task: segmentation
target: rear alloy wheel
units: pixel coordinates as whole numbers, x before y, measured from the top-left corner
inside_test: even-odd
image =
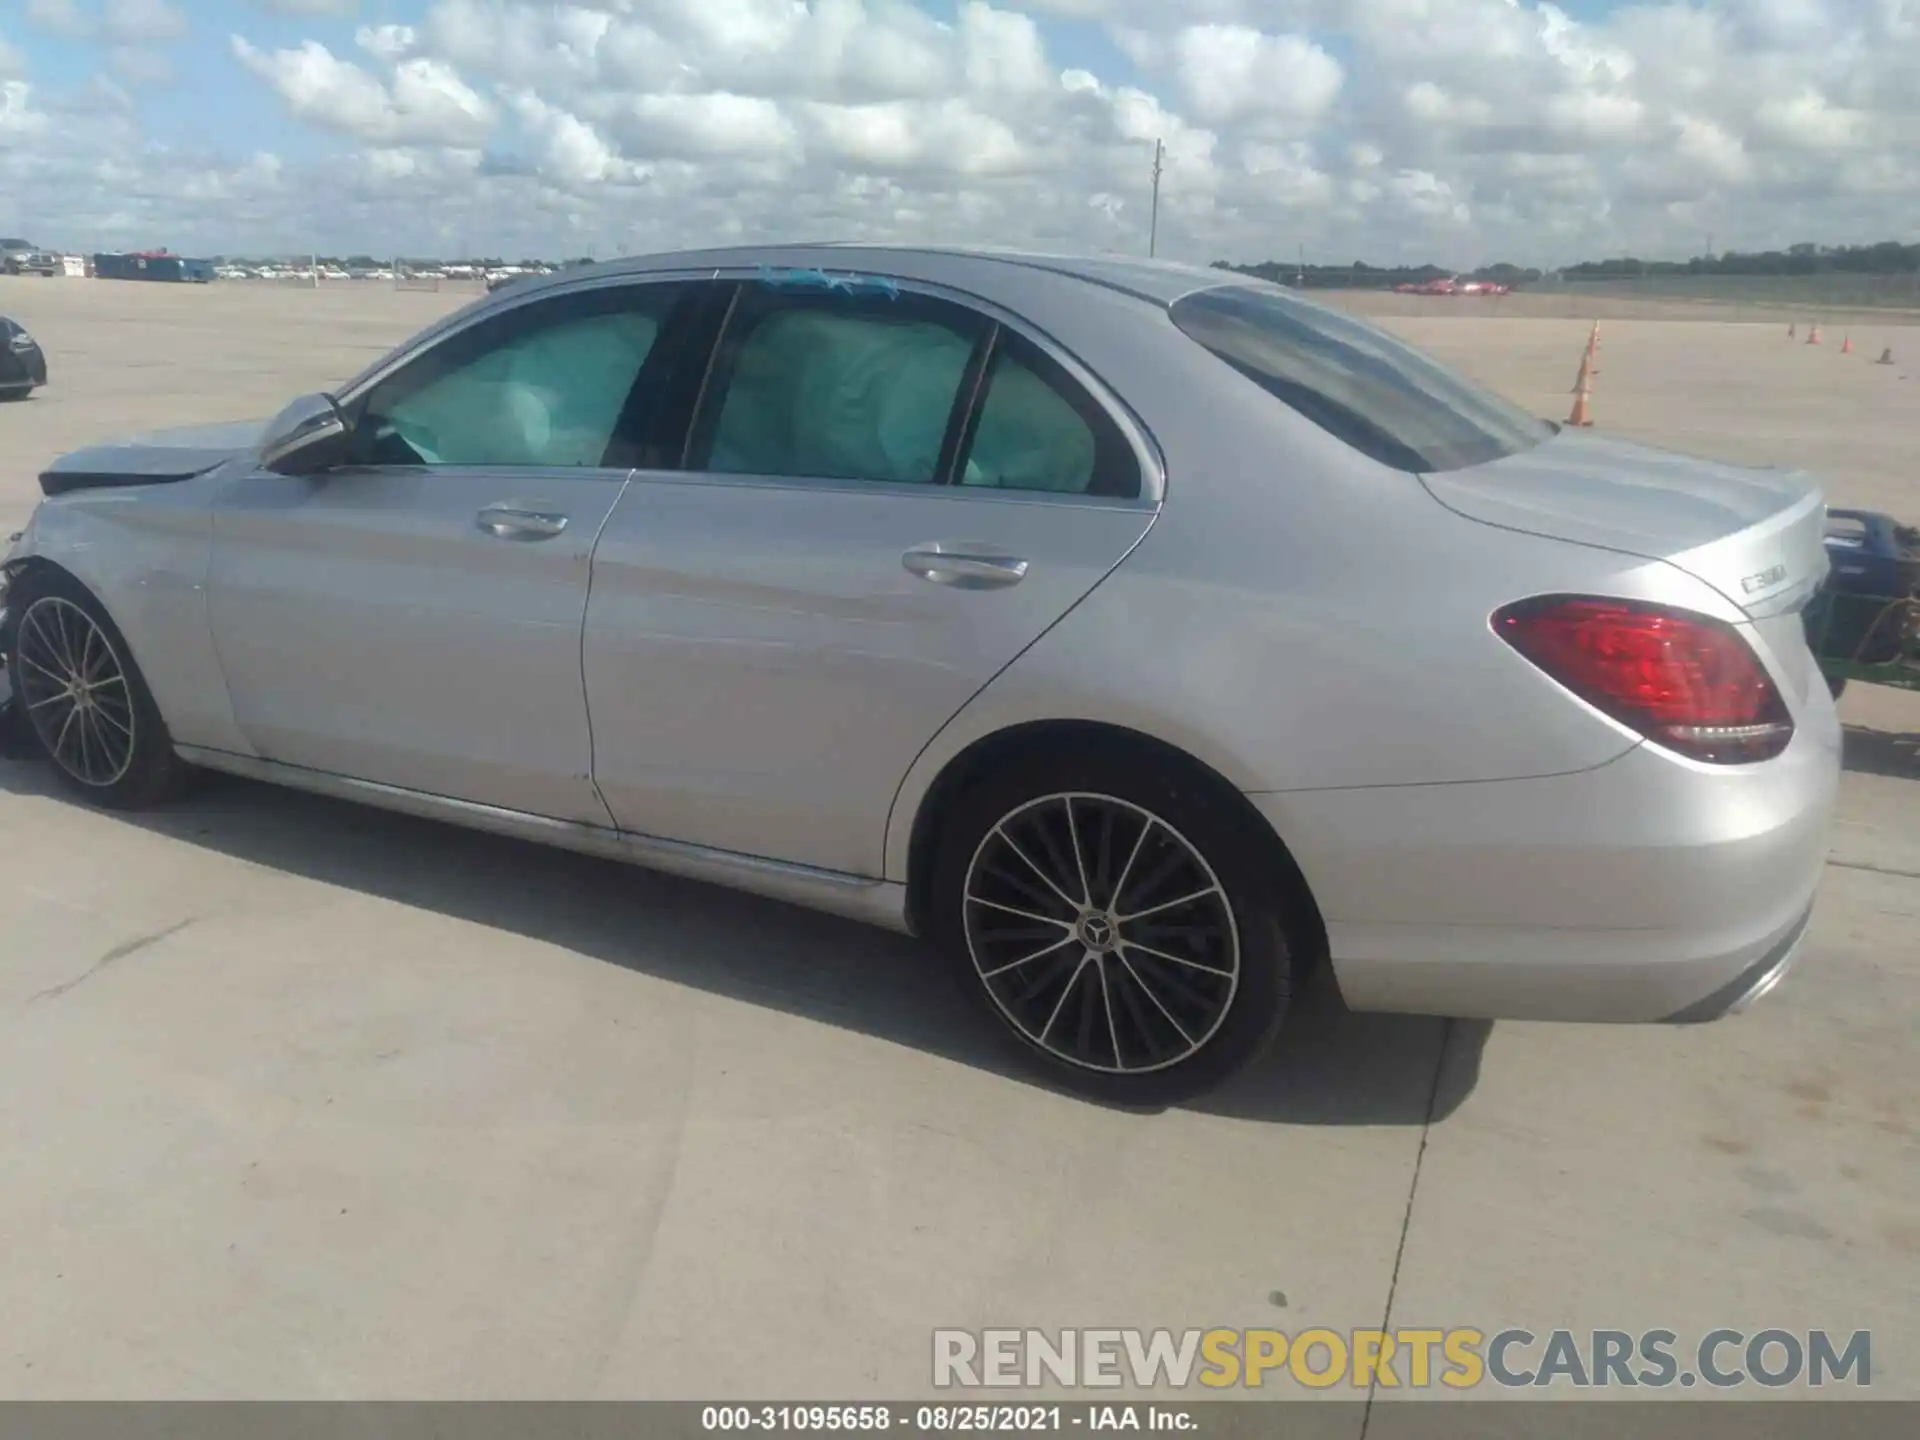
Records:
[[[968,947],[979,979],[1006,1019],[1029,1043],[1066,1064],[1101,1073],[1148,1072],[1168,1068],[1196,1054],[1216,1032],[1231,1006],[1239,975],[1239,947],[1234,916],[1221,884],[1197,849],[1165,821],[1116,797],[1081,793],[1041,796],[1000,820],[981,842],[969,870],[965,912]]]
[[[23,606],[16,621],[9,666],[16,708],[65,787],[99,804],[122,809],[141,808],[165,798],[176,789],[185,771],[144,681],[129,656],[123,638],[90,595],[64,576],[39,575],[16,584],[15,600]]]
[[[1157,783],[1130,764],[1123,775],[1075,774],[1076,784],[1029,788],[1020,798],[966,806],[964,854],[951,845],[937,879],[943,939],[972,989],[1004,1027],[1057,1079],[1075,1090],[1119,1103],[1170,1104],[1211,1089],[1255,1057],[1274,1036],[1286,1008],[1291,964],[1273,888],[1252,857],[1256,849],[1216,802],[1185,784]],[[1097,760],[1074,771],[1108,771]]]

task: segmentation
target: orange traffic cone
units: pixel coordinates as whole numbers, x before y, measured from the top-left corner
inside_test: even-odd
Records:
[[[1818,345],[1821,343],[1820,336],[1820,329],[1817,322],[1810,327],[1809,336],[1806,343],[1810,345]]]
[[[1895,363],[1891,347],[1884,348],[1882,355],[1875,363],[1881,365],[1891,365]]]
[[[1573,427],[1591,427],[1593,422],[1590,413],[1591,384],[1592,376],[1597,372],[1592,365],[1592,341],[1589,350],[1583,356],[1573,389],[1574,402],[1566,424]]]
[[[1848,354],[1852,353],[1852,348],[1850,336],[1843,336],[1843,342],[1840,353],[1844,354]]]

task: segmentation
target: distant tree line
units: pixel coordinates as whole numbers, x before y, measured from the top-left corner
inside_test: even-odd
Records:
[[[294,263],[305,264],[314,259],[323,268],[353,270],[372,270],[392,267],[396,262],[395,256],[382,258],[361,254],[341,256],[321,254],[316,257],[287,255],[264,257],[225,255],[212,257],[215,263],[249,266]],[[478,269],[503,269],[510,263],[499,256],[458,259],[425,259],[403,255],[397,262],[404,266],[420,268],[429,267],[467,266]],[[514,263],[520,268],[529,269],[556,264],[552,262],[523,258]],[[594,263],[585,256],[557,262],[557,269]]]
[[[1783,250],[1725,253],[1675,261],[1628,257],[1580,262],[1558,272],[1564,279],[1586,281],[1630,280],[1663,276],[1716,275],[1743,276],[1802,276],[1833,273],[1864,275],[1914,274],[1920,271],[1920,245],[1886,241],[1870,245],[1825,246],[1806,241]],[[1214,268],[1304,288],[1385,289],[1455,276],[1516,286],[1541,280],[1543,271],[1502,262],[1465,273],[1434,265],[1381,267],[1357,260],[1348,265],[1308,265],[1272,260],[1241,266],[1223,260],[1214,262]]]
[[[1585,262],[1565,268],[1563,274],[1570,279],[1599,280],[1688,275],[1799,276],[1834,273],[1873,275],[1920,273],[1920,245],[1886,241],[1871,245],[1828,247],[1809,242],[1792,245],[1785,250],[1734,252],[1679,261],[1646,261],[1631,257]]]
[[[1305,265],[1270,260],[1251,265],[1237,265],[1224,261],[1212,262],[1215,268],[1301,288],[1342,289],[1388,289],[1405,284],[1418,284],[1451,277],[1494,282],[1512,287],[1542,279],[1542,271],[1506,263],[1493,264],[1470,272],[1461,272],[1434,265],[1381,267],[1357,260],[1347,265]]]

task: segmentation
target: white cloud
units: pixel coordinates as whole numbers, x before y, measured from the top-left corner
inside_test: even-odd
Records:
[[[592,126],[574,114],[550,105],[529,92],[515,97],[514,107],[526,129],[538,139],[547,172],[566,186],[585,186],[613,182],[635,182],[645,178],[646,170],[623,158]]]
[[[15,79],[0,80],[0,143],[11,143],[41,134],[48,128],[48,117],[34,106],[32,88],[26,81]]]
[[[979,0],[970,0],[960,8],[963,78],[971,94],[1038,94],[1054,81],[1040,33],[1031,16],[994,7]]]
[[[1740,137],[1710,118],[1683,114],[1675,119],[1676,132],[1674,152],[1700,181],[1708,183],[1739,183],[1750,174],[1750,161]]]
[[[26,0],[24,13],[29,23],[58,35],[73,39],[85,39],[94,32],[95,21],[72,0]]]
[[[934,6],[903,0],[428,0],[406,7],[327,0],[251,0],[254,9],[361,21],[343,45],[334,29],[286,24],[230,42],[240,85],[323,136],[318,157],[276,165],[216,152],[209,136],[141,129],[146,97],[194,5],[182,0],[25,0],[19,13],[37,30],[96,41],[102,76],[57,93],[0,39],[0,78],[10,85],[0,126],[39,126],[37,147],[0,147],[0,192],[84,226],[149,220],[222,249],[322,229],[340,246],[430,243],[444,231],[507,249],[636,248],[736,237],[834,233],[1143,249],[1152,148],[1163,141],[1161,250],[1197,260],[1323,252],[1347,258],[1548,263],[1611,251],[1687,254],[1709,230],[1726,246],[1920,237],[1908,210],[1920,169],[1920,0],[1638,0],[1599,17],[1550,0],[967,0]],[[1131,67],[1063,46],[1049,26],[1060,19],[1101,26]],[[201,177],[233,202],[217,212],[184,205]],[[132,199],[98,189],[134,169]]]
[[[418,33],[413,27],[402,24],[384,24],[377,26],[362,26],[356,31],[355,42],[363,49],[384,60],[395,61],[413,52],[418,44]]]
[[[800,139],[798,125],[771,99],[721,92],[695,94],[659,94],[628,97],[616,102],[609,117],[610,129],[637,152],[672,159],[752,155],[768,159],[791,160],[799,153]]]
[[[102,0],[97,10],[83,5],[76,0],[26,0],[24,14],[31,24],[65,38],[75,40],[98,40],[121,47],[171,44],[184,38],[190,30],[185,12],[169,0]]]
[[[359,9],[359,0],[247,0],[253,7],[265,11],[287,15],[347,17],[351,16]]]
[[[1851,149],[1865,138],[1871,122],[1870,117],[1858,111],[1833,106],[1817,91],[1805,89],[1789,97],[1767,100],[1755,111],[1754,128],[1758,136],[1794,148],[1815,151],[1835,151]]]
[[[461,79],[451,66],[439,60],[421,56],[400,61],[387,81],[335,55],[323,44],[309,40],[297,48],[265,53],[237,35],[231,41],[234,54],[244,66],[272,86],[296,116],[334,131],[379,144],[409,143],[469,147],[482,143],[496,117],[494,107]]]
[[[1271,35],[1245,25],[1208,24],[1184,27],[1168,38],[1129,27],[1121,32],[1122,43],[1138,62],[1157,72],[1171,72],[1180,98],[1196,119],[1209,126],[1270,119],[1307,124],[1327,114],[1339,94],[1344,78],[1342,67],[1319,44],[1298,35]]]
[[[185,13],[167,0],[105,0],[100,33],[110,42],[122,46],[168,44],[180,40],[189,32]]]

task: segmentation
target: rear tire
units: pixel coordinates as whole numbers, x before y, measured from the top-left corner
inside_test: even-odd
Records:
[[[1099,746],[1016,763],[964,789],[943,824],[930,893],[930,929],[959,983],[1025,1059],[1062,1088],[1108,1103],[1148,1109],[1181,1103],[1213,1090],[1258,1058],[1277,1036],[1291,999],[1295,949],[1285,887],[1266,863],[1269,851],[1215,781],[1155,756]]]
[[[49,762],[57,781],[70,793],[105,808],[138,811],[164,802],[184,790],[191,769],[175,755],[171,737],[125,640],[102,606],[85,588],[64,573],[39,567],[15,578],[9,594],[11,650],[7,658],[16,721],[30,736],[35,750]]]

